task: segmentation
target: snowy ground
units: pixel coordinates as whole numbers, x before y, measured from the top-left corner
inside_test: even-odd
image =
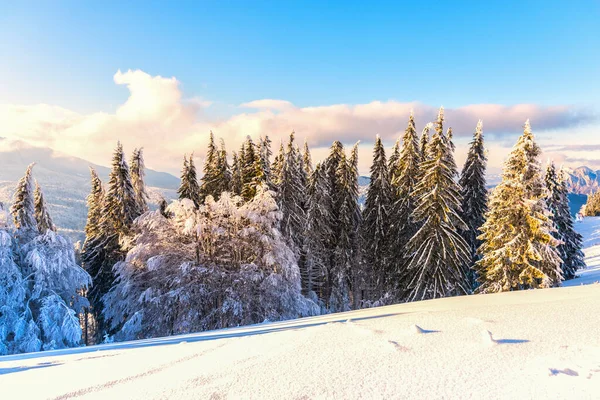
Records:
[[[600,392],[600,284],[580,285],[600,281],[600,218],[590,218],[576,226],[586,237],[586,255],[590,267],[564,288],[460,297],[413,303],[298,320],[166,338],[0,358],[0,398],[39,399],[123,399],[326,398],[544,398],[599,399]]]

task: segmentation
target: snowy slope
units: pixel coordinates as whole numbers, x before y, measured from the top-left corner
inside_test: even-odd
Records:
[[[598,399],[600,391],[600,316],[600,284],[577,285],[599,279],[600,218],[590,218],[577,225],[586,236],[586,255],[592,265],[584,277],[573,281],[574,287],[448,298],[303,319],[173,337],[16,356],[0,357],[0,386],[3,398],[52,399],[84,398],[91,399],[315,398],[555,398]]]

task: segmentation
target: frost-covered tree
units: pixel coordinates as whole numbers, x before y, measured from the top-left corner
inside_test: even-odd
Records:
[[[218,169],[217,165],[219,156],[219,151],[215,143],[213,132],[210,130],[209,137],[209,141],[203,169],[203,174],[201,181],[199,192],[200,194],[200,201],[203,202],[208,195],[215,197],[217,190],[216,186],[217,184],[217,174]]]
[[[230,167],[228,161],[225,146],[223,139],[220,139],[220,147],[217,158],[215,178],[214,193],[212,193],[213,198],[218,200],[222,192],[230,190],[232,175]]]
[[[391,275],[392,255],[390,251],[390,220],[392,208],[392,191],[385,152],[381,139],[378,134],[376,138],[373,154],[373,160],[370,171],[370,181],[368,186],[362,220],[361,230],[363,247],[363,257],[372,286],[376,293],[376,297],[381,297],[388,291]]]
[[[585,267],[584,255],[581,249],[582,245],[582,236],[574,230],[573,219],[570,211],[568,195],[568,191],[564,174],[562,170],[557,173],[554,163],[549,163],[546,170],[545,181],[547,192],[546,202],[551,213],[556,230],[553,235],[560,243],[557,248],[562,261],[561,266],[563,279],[568,280],[574,278],[577,270]]]
[[[126,161],[121,143],[119,141],[113,155],[111,170],[104,199],[103,218],[106,218],[113,226],[118,235],[122,236],[126,235],[133,222],[138,215],[138,201],[132,181],[129,167]],[[192,157],[190,157],[188,168],[193,168]]]
[[[259,152],[260,158],[261,168],[264,174],[264,183],[266,183],[269,188],[273,188],[272,176],[271,165],[272,150],[271,149],[271,139],[266,135],[260,138],[259,147]]]
[[[467,226],[467,229],[462,232],[463,237],[469,246],[471,255],[470,276],[472,287],[476,284],[473,266],[478,259],[477,250],[481,244],[481,240],[477,239],[479,235],[479,229],[483,224],[485,220],[485,214],[487,210],[488,192],[485,179],[487,159],[484,144],[482,122],[483,121],[479,120],[471,142],[465,163],[463,167],[459,183],[461,186],[461,197],[462,201],[461,210],[461,217]]]
[[[200,190],[197,178],[197,173],[193,158],[193,152],[188,159],[184,154],[184,161],[181,178],[181,182],[178,191],[179,199],[182,199],[186,198],[191,200],[198,208],[201,203]]]
[[[238,156],[237,152],[233,152],[232,161],[232,173],[230,187],[231,192],[236,195],[241,195],[243,187],[243,180],[242,165]]]
[[[36,351],[41,347],[41,342],[38,337],[37,328],[31,319],[29,311],[25,306],[26,286],[19,266],[15,263],[13,251],[13,237],[4,225],[0,230],[0,355],[12,354],[14,353]],[[30,322],[34,325],[29,326]]]
[[[421,164],[422,175],[414,190],[414,194],[418,201],[413,214],[414,220],[422,225],[406,245],[408,261],[406,271],[408,284],[405,293],[406,300],[410,301],[428,299],[470,293],[467,272],[469,257],[468,246],[457,230],[466,227],[460,217],[460,187],[456,181],[458,175],[453,154],[451,141],[443,132],[443,109],[440,109],[433,136],[428,146],[428,156]]]
[[[35,208],[32,170],[35,163],[31,163],[28,167],[23,177],[19,180],[13,196],[13,203],[10,210],[13,218],[14,226],[23,233],[27,232],[38,233],[37,226],[37,222],[35,218]]]
[[[428,151],[429,138],[429,134],[430,128],[433,126],[428,124],[424,130],[422,132],[419,142],[419,146],[420,162],[424,162],[427,157]]]
[[[394,200],[395,202],[396,189],[394,186],[394,182],[396,181],[399,174],[398,168],[399,166],[398,162],[400,157],[401,142],[401,138],[398,138],[393,146],[392,151],[388,160],[388,170],[390,178],[390,182],[392,185]]]
[[[279,179],[281,174],[281,169],[284,161],[285,155],[285,149],[282,141],[281,140],[278,153],[274,159],[271,165],[271,171],[273,183],[274,183],[276,187],[279,183]]]
[[[265,182],[265,174],[262,165],[263,165],[258,146],[255,145],[250,136],[247,136],[246,140],[243,146],[244,151],[243,153],[244,157],[241,159],[242,163],[242,172],[243,186],[241,194],[242,198],[246,201],[251,200],[255,195],[258,186]]]
[[[47,230],[44,234],[39,235],[22,247],[21,251],[23,263],[22,270],[28,282],[27,305],[31,312],[32,318],[38,326],[43,350],[49,350],[75,346],[80,343],[82,333],[78,316],[89,304],[87,300],[80,295],[82,289],[86,289],[91,284],[91,278],[75,261],[74,246],[69,239],[58,234],[51,230]]]
[[[318,312],[316,305],[300,295],[300,278],[294,255],[277,229],[281,215],[271,192],[262,184],[253,199],[247,202],[226,192],[215,202],[210,196],[198,212],[188,200],[174,202],[168,208],[174,217],[166,219],[158,212],[147,213],[136,221],[135,245],[129,252],[125,261],[116,265],[120,283],[105,297],[110,320],[115,328],[121,327],[118,337],[123,339],[148,337],[219,328],[312,315]],[[196,240],[200,242],[201,254],[197,263],[195,254]]]
[[[56,231],[56,228],[49,213],[48,212],[44,198],[43,193],[37,181],[35,183],[34,201],[35,213],[35,217],[37,224],[38,231],[42,234],[49,230]]]
[[[535,141],[528,120],[523,132],[505,163],[502,175],[502,181],[494,190],[490,196],[486,220],[481,229],[482,234],[478,238],[484,242],[478,251],[482,258],[476,263],[479,285],[478,291],[484,293],[557,286],[562,279],[560,256],[556,248],[560,242],[553,237],[555,230],[546,201],[546,191],[539,160],[541,150]]]
[[[146,190],[145,179],[145,165],[143,155],[143,148],[138,148],[133,151],[131,159],[131,181],[133,186],[137,207],[137,216],[138,216],[148,211],[148,201],[149,197]]]

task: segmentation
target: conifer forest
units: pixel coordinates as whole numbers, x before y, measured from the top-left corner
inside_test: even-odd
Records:
[[[504,164],[501,183],[491,189],[486,183],[486,153],[483,121],[475,125],[462,171],[456,164],[452,129],[447,126],[442,107],[434,123],[408,118],[405,131],[390,150],[376,137],[371,157],[370,179],[364,203],[359,202],[358,144],[350,146],[334,141],[326,158],[315,164],[307,143],[298,143],[294,132],[275,145],[268,136],[253,139],[249,135],[239,149],[227,152],[226,144],[211,133],[203,165],[196,167],[194,153],[184,154],[177,200],[162,200],[158,208],[150,205],[146,188],[143,149],[135,149],[128,159],[120,142],[114,148],[109,179],[105,181],[90,167],[91,192],[87,198],[88,212],[84,243],[76,244],[58,232],[44,201],[43,188],[35,182],[35,164],[31,164],[15,189],[12,206],[2,206],[0,220],[0,355],[188,333],[443,297],[555,287],[584,267],[581,236],[574,229],[563,171],[551,162],[544,166],[529,120],[524,123],[522,132]]]

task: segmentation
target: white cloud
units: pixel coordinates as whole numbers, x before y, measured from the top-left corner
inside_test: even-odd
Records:
[[[392,101],[378,101],[355,105],[339,104],[326,106],[298,107],[286,100],[268,99],[256,100],[239,105],[235,114],[221,120],[210,120],[206,109],[211,103],[198,97],[189,99],[183,98],[179,82],[173,77],[152,76],[139,70],[125,72],[117,71],[113,81],[119,85],[126,85],[130,93],[128,99],[113,113],[80,114],[60,107],[42,104],[32,106],[0,105],[0,136],[22,139],[37,145],[45,146],[104,165],[109,163],[111,152],[117,140],[121,140],[128,151],[140,146],[145,148],[146,162],[149,167],[174,172],[179,171],[182,155],[193,151],[201,158],[206,147],[208,132],[212,129],[216,136],[224,138],[229,150],[237,149],[247,134],[256,137],[267,133],[276,144],[294,129],[300,139],[306,138],[311,146],[317,160],[324,157],[331,142],[337,139],[349,145],[362,139],[361,154],[369,154],[376,133],[391,144],[405,128],[409,112],[413,108],[418,127],[436,118],[438,106]],[[452,126],[459,143],[466,143],[480,117],[484,120],[484,129],[489,139],[508,133],[519,134],[524,120],[530,118],[535,132],[551,129],[568,130],[593,118],[590,113],[578,112],[575,108],[563,105],[547,107],[529,104],[507,106],[491,104],[477,104],[446,110],[447,126]],[[490,165],[499,167],[508,150],[500,143],[490,141]],[[361,158],[361,171],[367,172],[371,156]],[[457,158],[461,159],[466,151],[459,147]]]

